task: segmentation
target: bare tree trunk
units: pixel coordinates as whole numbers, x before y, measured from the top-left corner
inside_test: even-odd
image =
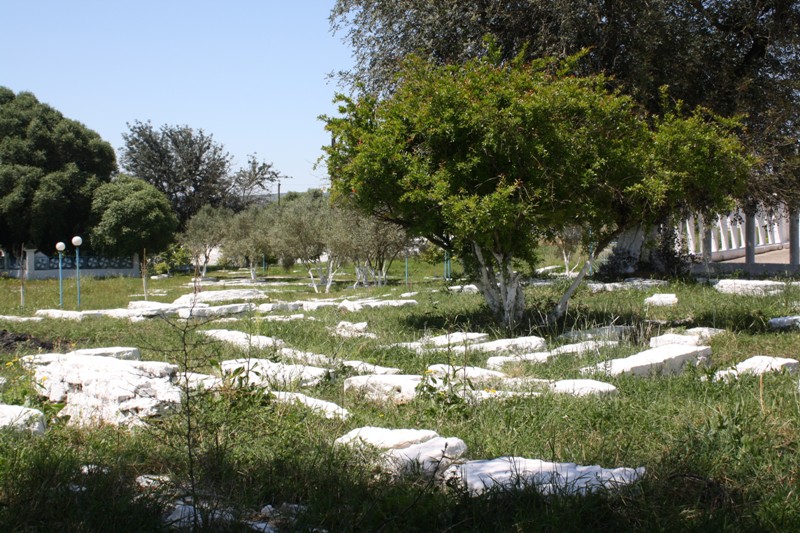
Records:
[[[493,253],[494,264],[486,260],[482,249],[477,243],[473,243],[473,250],[479,264],[480,276],[477,284],[490,309],[497,319],[509,331],[514,329],[520,322],[524,313],[525,303],[519,274],[513,271],[511,256]]]

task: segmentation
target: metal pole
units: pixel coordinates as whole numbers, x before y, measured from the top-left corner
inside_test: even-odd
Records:
[[[59,261],[59,297],[60,295],[59,302],[60,308],[63,308],[63,288],[62,265],[62,259],[63,253],[60,251],[58,251]]]
[[[409,284],[409,267],[408,258],[408,254],[406,251],[405,258],[405,282],[407,288]]]
[[[80,266],[79,251],[79,247],[76,247],[76,269],[77,291],[77,309],[80,310],[81,304],[80,279]]]

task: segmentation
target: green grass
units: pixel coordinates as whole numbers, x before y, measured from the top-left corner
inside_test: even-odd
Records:
[[[728,330],[712,340],[712,367],[690,370],[678,376],[601,378],[619,389],[611,398],[579,398],[551,395],[475,404],[424,394],[408,405],[377,405],[342,390],[346,372],[305,393],[345,406],[353,415],[349,421],[328,420],[298,407],[273,403],[259,391],[244,389],[192,397],[192,454],[186,447],[186,417],[177,415],[136,430],[112,428],[76,429],[57,419],[58,408],[39,399],[18,359],[34,349],[24,345],[0,353],[0,374],[9,380],[0,392],[4,402],[42,407],[50,419],[50,428],[43,438],[0,431],[0,531],[156,531],[163,507],[186,488],[191,473],[201,496],[242,517],[266,504],[301,503],[307,507],[294,529],[340,531],[769,531],[800,530],[800,449],[800,401],[797,375],[775,374],[725,384],[701,379],[755,354],[797,358],[800,333],[773,333],[765,325],[769,318],[797,313],[800,294],[794,287],[772,297],[723,296],[704,284],[680,283],[657,290],[596,293],[582,287],[571,302],[567,317],[551,329],[538,328],[538,319],[559,296],[563,286],[526,288],[530,315],[518,335],[544,335],[551,345],[565,342],[556,336],[575,329],[615,323],[635,326],[634,343],[603,350],[601,354],[561,355],[546,363],[507,367],[508,373],[554,379],[579,378],[582,366],[639,352],[650,337],[673,327],[711,326]],[[484,365],[488,354],[419,354],[385,345],[453,331],[484,331],[499,339],[506,334],[492,322],[478,295],[448,293],[431,265],[411,264],[412,280],[406,287],[402,259],[393,268],[393,285],[352,291],[344,278],[328,296],[299,285],[263,287],[274,301],[320,297],[357,298],[417,291],[418,306],[347,313],[329,307],[307,314],[316,320],[269,322],[247,317],[233,323],[189,325],[190,338],[199,340],[187,358],[181,358],[183,322],[154,320],[134,324],[107,318],[81,321],[0,322],[0,328],[53,342],[56,350],[115,345],[139,346],[145,359],[164,360],[212,372],[214,361],[243,356],[241,351],[193,335],[194,327],[238,329],[280,338],[296,349],[401,368],[404,373],[421,373],[432,363]],[[647,468],[646,479],[627,490],[584,497],[542,497],[532,490],[470,498],[456,490],[442,490],[420,478],[391,483],[370,466],[369,457],[331,446],[334,439],[354,428],[367,425],[435,429],[440,435],[461,437],[467,443],[469,459],[511,455],[564,462]],[[122,307],[142,293],[140,279],[80,280],[83,309]],[[58,281],[28,282],[25,309],[20,311],[17,280],[0,280],[0,314],[33,314],[37,308],[58,308]],[[187,292],[188,276],[150,281],[151,299],[168,302]],[[341,320],[366,321],[379,339],[340,339],[329,332]],[[165,492],[144,493],[133,484],[139,474],[168,474],[174,482]],[[680,303],[672,308],[647,308],[643,299],[656,292],[675,292]],[[74,288],[65,292],[65,308],[74,309]],[[269,270],[270,280],[285,279],[293,273]],[[85,464],[100,467],[85,475],[80,469]],[[236,530],[218,523],[208,530]],[[269,350],[251,356],[275,357]]]

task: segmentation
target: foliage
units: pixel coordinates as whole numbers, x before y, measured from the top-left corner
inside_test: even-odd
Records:
[[[263,207],[253,206],[248,209],[239,213],[230,216],[224,221],[226,225],[221,244],[226,257],[240,262],[247,265],[252,279],[256,279],[256,269],[262,257],[271,253],[272,245],[270,241],[270,231],[273,224],[273,212]]]
[[[395,92],[381,101],[366,95],[355,101],[341,96],[340,118],[323,117],[336,142],[325,148],[334,198],[345,198],[363,210],[406,227],[414,235],[423,236],[442,247],[459,252],[498,320],[511,329],[519,322],[525,304],[514,262],[515,258],[533,264],[538,243],[568,225],[578,226],[595,241],[598,253],[625,227],[651,221],[682,209],[716,210],[725,208],[743,185],[749,162],[740,143],[730,133],[731,124],[699,112],[685,118],[676,111],[656,120],[653,129],[631,99],[607,90],[605,76],[574,76],[574,61],[499,62],[498,51],[490,45],[486,57],[459,65],[441,67],[413,57],[407,62]]]
[[[238,195],[237,203],[239,207],[246,207],[255,201],[255,196],[258,191],[265,193],[270,192],[273,184],[286,177],[281,175],[274,167],[272,163],[260,162],[257,158],[256,154],[250,154],[248,158],[247,164],[236,172],[231,177],[232,192]]]
[[[414,53],[440,64],[457,64],[484,55],[483,39],[488,35],[497,42],[506,62],[521,53],[530,59],[551,56],[565,57],[588,49],[581,62],[582,73],[607,73],[610,82],[655,114],[662,111],[660,88],[669,84],[672,97],[685,101],[691,107],[704,106],[723,116],[746,115],[744,134],[747,144],[767,162],[748,184],[747,198],[773,206],[776,200],[797,205],[798,173],[787,161],[797,157],[797,128],[800,103],[795,81],[800,77],[800,63],[797,52],[800,41],[800,4],[795,0],[716,0],[677,2],[661,0],[622,4],[584,0],[495,0],[461,3],[408,0],[385,2],[374,0],[337,0],[331,14],[331,25],[352,47],[356,65],[348,72],[341,73],[342,80],[355,90],[363,89],[373,94],[392,92],[405,56]]]
[[[119,175],[112,181],[99,187],[95,192],[91,210],[94,219],[90,235],[92,247],[105,254],[122,256],[140,253],[145,249],[153,253],[163,251],[172,241],[177,222],[170,205],[164,195],[153,186],[139,179],[124,175]]]
[[[164,125],[157,131],[150,122],[128,124],[129,131],[123,137],[125,144],[121,149],[120,160],[122,167],[135,177],[145,180],[166,195],[178,219],[180,228],[184,228],[189,218],[205,205],[222,206],[228,198],[230,188],[229,175],[231,156],[217,143],[201,129],[195,130],[187,126]]]
[[[38,101],[32,93],[22,92],[16,95],[7,88],[0,87],[0,247],[19,255],[21,244],[44,250],[52,250],[56,242],[87,232],[89,228],[90,209],[94,190],[109,180],[116,167],[113,148],[95,133],[76,121],[67,118],[51,107]]]
[[[214,248],[221,246],[226,235],[233,212],[226,208],[215,208],[207,204],[188,220],[185,229],[177,238],[190,253],[195,264],[199,266],[201,276],[205,276],[211,253]]]
[[[196,394],[184,414],[154,422],[148,430],[109,427],[71,428],[53,419],[42,437],[0,431],[0,529],[7,531],[160,531],[166,506],[189,493],[188,434],[192,436],[196,498],[245,520],[265,505],[301,504],[298,522],[284,529],[298,531],[536,531],[796,531],[800,523],[800,501],[795,496],[800,466],[800,423],[796,373],[743,376],[731,384],[703,379],[754,354],[795,357],[800,332],[770,332],[765,319],[797,313],[798,287],[792,284],[770,296],[727,295],[701,283],[671,283],[679,303],[673,308],[649,308],[643,301],[652,291],[578,292],[565,320],[554,330],[533,329],[553,347],[569,341],[557,338],[563,332],[614,323],[634,326],[636,339],[596,351],[552,357],[546,364],[505,366],[506,375],[552,379],[586,378],[580,368],[647,349],[650,336],[665,332],[666,325],[722,327],[729,331],[712,339],[711,368],[688,370],[678,376],[602,377],[619,389],[617,395],[600,398],[542,394],[471,404],[450,394],[422,394],[407,405],[375,404],[341,390],[349,372],[337,372],[329,383],[298,391],[342,405],[352,413],[350,420],[329,420],[301,406],[281,404],[259,389],[224,387],[216,394]],[[630,489],[577,496],[543,495],[533,487],[469,497],[455,487],[442,488],[419,475],[394,480],[376,470],[370,453],[352,453],[332,441],[352,429],[365,426],[431,429],[443,436],[463,438],[468,445],[466,460],[513,456],[586,465],[646,467],[645,479]],[[441,352],[420,354],[387,345],[455,331],[484,331],[497,338],[503,334],[481,318],[480,301],[473,295],[447,293],[421,275],[415,280],[417,307],[374,309],[361,314],[380,339],[338,339],[329,332],[343,317],[335,306],[306,313],[316,319],[291,322],[239,320],[223,327],[279,338],[295,349],[400,368],[402,373],[422,374],[430,363],[485,365],[488,355],[474,350],[457,355]],[[114,345],[139,346],[145,360],[167,360],[187,371],[215,372],[213,360],[278,356],[273,350],[235,349],[209,343],[191,330],[223,325],[153,319],[136,323],[104,317],[76,322],[49,319],[21,324],[0,319],[0,328],[23,330],[37,337],[57,342],[56,351]],[[96,281],[87,304],[96,308],[125,307],[136,280],[115,278]],[[32,281],[29,298],[33,308],[50,307],[57,298],[57,281]],[[19,346],[14,354],[0,353],[0,374],[9,379],[25,373],[15,359],[37,350],[31,346]],[[134,479],[141,474],[166,474],[171,490],[154,495],[137,487]],[[154,281],[167,302],[186,292],[187,276]],[[279,301],[307,300],[309,289],[275,285],[269,295]],[[558,286],[526,287],[530,301],[544,302],[558,296]],[[14,307],[9,280],[0,280],[0,315]],[[379,297],[387,288],[341,289],[350,298]],[[181,358],[183,330],[192,352]],[[24,400],[8,394],[8,385],[2,389],[4,402]]]

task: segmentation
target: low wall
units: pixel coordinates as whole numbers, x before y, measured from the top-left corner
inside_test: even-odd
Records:
[[[110,258],[82,254],[80,258],[80,277],[111,277],[115,276],[136,277],[140,276],[140,267],[138,255],[121,258]],[[54,279],[59,277],[59,255],[49,256],[37,250],[26,250],[25,256],[26,278],[31,280],[44,279]],[[62,256],[61,274],[64,279],[76,277],[76,259],[73,254]],[[4,257],[0,262],[0,271],[9,276],[17,278],[20,276],[20,266],[17,261],[9,257]]]

